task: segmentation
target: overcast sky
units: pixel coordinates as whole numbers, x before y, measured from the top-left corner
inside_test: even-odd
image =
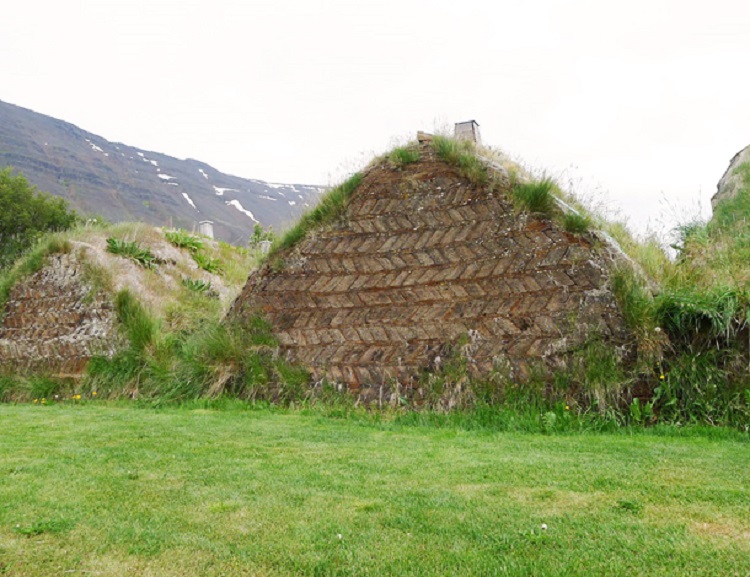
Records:
[[[242,177],[292,183],[330,184],[394,144],[412,138],[418,129],[435,130],[469,118],[480,122],[484,142],[574,185],[583,193],[620,210],[635,229],[662,228],[710,209],[709,199],[732,156],[750,143],[750,11],[749,1],[605,0],[434,1],[398,0],[365,1],[301,0],[19,0],[4,4],[0,24],[0,99],[62,119],[109,139],[183,158],[195,158]]]

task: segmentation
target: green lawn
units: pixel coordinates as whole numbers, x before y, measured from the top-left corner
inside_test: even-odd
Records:
[[[673,575],[750,576],[750,443],[741,440],[632,434],[584,434],[552,435],[484,432],[379,424],[372,419],[336,419],[296,412],[233,410],[144,409],[92,403],[80,406],[0,406],[0,575],[212,576],[227,575],[441,575],[450,576],[519,575]]]

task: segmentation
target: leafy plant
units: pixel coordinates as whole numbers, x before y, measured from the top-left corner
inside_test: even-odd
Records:
[[[186,287],[190,291],[198,293],[206,293],[211,291],[211,282],[209,281],[207,282],[201,279],[193,279],[186,277],[182,279],[182,285]]]
[[[717,424],[734,422],[739,424],[748,417],[741,414],[742,403],[741,392],[742,388],[732,384],[726,363],[725,353],[721,350],[709,349],[696,353],[684,352],[670,360],[668,369],[655,392],[655,406],[661,420],[680,424],[688,422]]]
[[[210,257],[202,252],[193,252],[192,256],[198,267],[212,274],[217,274],[219,275],[223,273],[223,267],[221,261]]]
[[[656,415],[654,411],[655,400],[653,399],[644,403],[641,403],[639,398],[635,397],[631,403],[629,409],[630,422],[641,425],[646,425],[654,423],[656,419]]]
[[[154,269],[158,261],[156,257],[148,248],[144,248],[134,241],[130,242],[112,237],[106,239],[107,247],[107,251],[113,254],[129,258],[145,268]]]
[[[168,231],[164,234],[167,240],[176,247],[186,249],[193,253],[200,251],[203,247],[203,242],[199,237],[192,235],[181,229],[172,231]]]

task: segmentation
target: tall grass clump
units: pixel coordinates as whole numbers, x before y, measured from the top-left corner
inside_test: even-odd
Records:
[[[563,217],[563,226],[566,231],[575,234],[582,234],[588,232],[592,225],[592,219],[587,215],[576,212],[566,212]]]
[[[520,209],[535,214],[539,214],[550,217],[554,214],[556,207],[556,202],[553,194],[556,190],[556,185],[552,179],[544,178],[540,180],[527,182],[516,182],[512,189],[512,195]]]
[[[477,155],[475,146],[472,142],[465,140],[458,140],[442,136],[435,136],[432,141],[432,145],[433,149],[439,158],[452,165],[457,167],[462,175],[475,185],[486,185],[489,181],[489,172]]]
[[[750,165],[742,165],[735,170],[741,177],[732,197],[721,201],[716,208],[712,219],[708,223],[694,219],[675,228],[675,242],[672,246],[677,252],[677,258],[661,277],[662,289],[654,300],[654,312],[657,322],[669,338],[670,350],[664,362],[659,384],[655,389],[655,403],[661,419],[677,423],[696,422],[750,427],[750,377],[747,366],[750,361],[750,327],[748,323],[748,310],[750,303]]]
[[[158,330],[156,321],[151,316],[144,307],[132,293],[126,289],[118,292],[115,298],[115,310],[118,319],[132,348],[137,351],[143,351],[154,342]]]
[[[134,395],[148,377],[153,365],[153,354],[159,339],[159,326],[157,322],[132,293],[126,289],[118,292],[115,296],[115,311],[119,324],[122,340],[119,352],[112,357],[94,356],[87,365],[86,386],[91,390],[97,390],[106,395],[130,394]]]
[[[658,325],[656,317],[654,298],[644,279],[631,267],[624,263],[613,269],[611,277],[611,288],[617,301],[627,327],[635,334],[643,336],[653,331]]]
[[[351,196],[363,181],[362,173],[356,173],[346,181],[328,192],[312,210],[305,213],[293,228],[289,230],[273,245],[266,258],[276,255],[279,251],[288,249],[294,246],[307,236],[309,232],[315,228],[333,223],[344,214]]]
[[[660,379],[659,385],[654,392],[654,403],[661,422],[681,424],[703,424],[736,426],[750,431],[750,388],[746,371],[747,365],[737,366],[739,358],[736,351],[725,348],[705,348],[697,352],[681,351],[670,358]]]
[[[421,156],[419,150],[408,147],[397,147],[388,154],[388,160],[394,167],[399,168],[418,162]]]
[[[263,400],[286,404],[303,400],[309,391],[309,374],[305,369],[290,364],[278,354],[279,345],[267,321],[262,316],[254,316],[247,320],[208,324],[184,341],[179,352],[179,360],[175,367],[174,382],[193,384],[199,395],[213,398],[225,395],[246,400]]]
[[[86,387],[112,397],[131,396],[157,403],[226,396],[248,400],[264,400],[287,404],[305,399],[309,391],[309,374],[305,369],[290,364],[278,354],[279,345],[264,317],[255,316],[245,321],[223,322],[218,318],[201,322],[190,331],[164,332],[127,290],[118,294],[116,309],[128,345],[110,359],[101,357],[92,359],[88,368]]]
[[[726,347],[742,333],[748,326],[747,314],[750,295],[747,290],[736,286],[725,285],[702,290],[692,287],[685,287],[681,289],[668,289],[658,296],[656,303],[656,312],[662,324],[674,338],[694,350],[716,347]]]

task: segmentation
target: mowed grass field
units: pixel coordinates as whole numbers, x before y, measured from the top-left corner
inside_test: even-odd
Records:
[[[401,425],[366,417],[335,418],[297,411],[168,408],[158,410],[92,403],[76,406],[0,406],[0,575],[23,576],[79,575],[136,576],[420,575],[427,576],[750,575],[750,445],[746,438],[615,433],[540,434],[502,433]]]

